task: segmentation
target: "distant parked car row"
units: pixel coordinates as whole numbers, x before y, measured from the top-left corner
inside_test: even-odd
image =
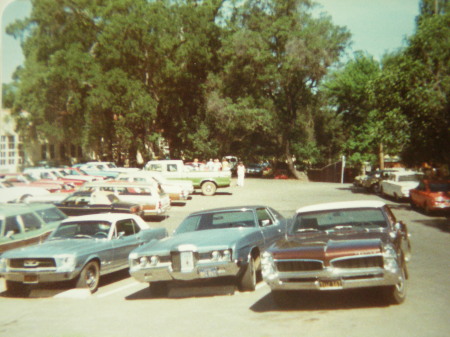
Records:
[[[420,172],[401,169],[386,169],[388,170],[375,171],[363,176],[359,176],[355,178],[354,183],[355,187],[362,187],[371,192],[378,193],[385,196],[394,198],[397,201],[408,200],[413,208],[429,213],[440,210],[450,210],[450,180],[446,179],[432,178],[427,178]]]

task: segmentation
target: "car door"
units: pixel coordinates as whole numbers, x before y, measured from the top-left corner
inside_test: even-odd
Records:
[[[139,235],[140,228],[132,218],[127,218],[116,222],[116,225],[114,237],[114,263],[115,269],[122,269],[128,267],[128,256],[131,251],[138,246],[143,243],[143,242]]]
[[[256,214],[258,222],[259,227],[264,237],[264,248],[267,248],[269,246],[282,236],[284,233],[282,226],[279,220],[274,217],[266,207],[256,208]]]

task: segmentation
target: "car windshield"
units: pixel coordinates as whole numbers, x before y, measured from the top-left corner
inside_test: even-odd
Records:
[[[352,229],[355,228],[371,229],[383,227],[387,227],[387,222],[381,209],[365,208],[357,208],[359,209],[328,210],[306,213],[299,213],[296,217],[291,231],[294,233],[310,231],[331,230],[338,230],[348,228]]]
[[[431,192],[450,192],[450,182],[448,183],[430,183],[430,188]]]
[[[189,216],[180,225],[176,231],[177,234],[188,232],[204,230],[229,228],[248,227],[255,227],[255,219],[253,211],[247,209],[245,210],[241,210],[221,212],[208,213]]]
[[[66,222],[60,225],[51,236],[50,239],[54,239],[89,238],[107,238],[109,234],[111,227],[111,223],[106,221],[75,221],[71,222]]]

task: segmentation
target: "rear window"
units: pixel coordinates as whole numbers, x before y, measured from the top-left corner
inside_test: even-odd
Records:
[[[36,211],[36,212],[44,221],[46,223],[61,221],[66,218],[68,217],[58,209],[55,207],[56,208],[52,208],[44,209]]]
[[[381,209],[365,208],[361,209],[329,210],[316,212],[298,214],[295,220],[293,228],[293,232],[311,229],[320,230],[326,230],[341,226],[349,226],[357,228],[368,228],[387,227],[387,222],[383,212]]]

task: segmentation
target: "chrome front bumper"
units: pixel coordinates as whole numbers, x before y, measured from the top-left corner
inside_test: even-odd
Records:
[[[31,284],[48,283],[55,282],[66,281],[74,279],[79,275],[80,271],[78,270],[67,272],[45,271],[23,271],[10,271],[0,274],[8,281],[13,281],[22,283],[27,284]]]
[[[163,281],[180,280],[187,281],[191,280],[213,278],[225,276],[236,276],[240,269],[238,265],[235,262],[229,261],[227,262],[218,262],[198,263],[193,269],[187,270],[174,271],[170,263],[161,266],[142,268],[138,266],[130,267],[130,274],[137,280],[141,282],[150,282]]]
[[[277,272],[269,274],[263,274],[264,281],[269,285],[272,290],[333,290],[385,286],[391,286],[397,284],[401,277],[401,269],[391,270],[387,270],[382,268],[350,269],[327,268],[319,272]]]

